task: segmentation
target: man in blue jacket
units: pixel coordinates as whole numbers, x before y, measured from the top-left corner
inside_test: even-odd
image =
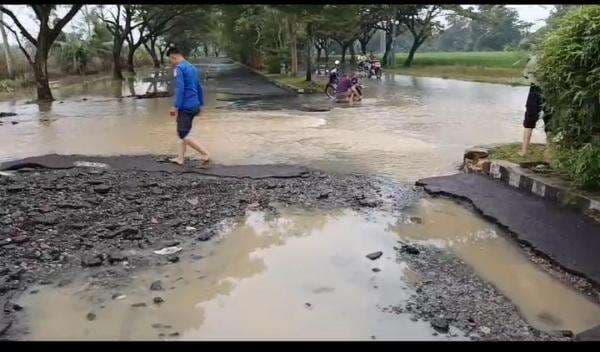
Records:
[[[176,117],[178,135],[181,140],[181,148],[178,157],[170,160],[180,165],[184,165],[185,157],[186,147],[189,146],[197,151],[201,154],[201,160],[206,163],[210,160],[208,152],[203,148],[193,139],[189,135],[194,117],[199,114],[204,104],[203,93],[202,87],[200,83],[200,75],[197,68],[185,60],[181,51],[175,47],[171,47],[167,53],[172,64],[176,67],[174,73],[176,81],[176,88],[174,106],[170,110],[170,116]]]

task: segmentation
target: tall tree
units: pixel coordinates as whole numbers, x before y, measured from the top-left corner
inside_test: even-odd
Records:
[[[83,5],[71,5],[66,15],[60,17],[56,15],[56,5],[27,5],[33,9],[39,25],[37,37],[34,37],[25,27],[12,11],[3,6],[0,6],[0,11],[7,15],[12,21],[16,29],[1,20],[2,24],[13,33],[22,52],[33,69],[37,88],[37,96],[39,101],[52,101],[53,99],[48,80],[47,60],[50,49],[52,45],[66,24],[72,19]],[[17,30],[35,49],[35,53],[29,53],[21,42]]]
[[[107,9],[103,6],[100,7],[100,17],[105,23],[107,28],[113,36],[113,44],[112,48],[113,58],[113,79],[118,80],[123,80],[121,56],[123,46],[130,32],[137,27],[142,25],[142,23],[132,24],[134,19],[135,12],[134,5],[114,5],[112,9]]]
[[[14,79],[15,77],[15,73],[13,69],[12,57],[10,53],[10,49],[7,37],[6,31],[3,24],[0,23],[0,32],[2,36],[3,43],[3,47],[5,58],[7,68],[8,78],[10,79]],[[3,22],[3,12],[0,12],[0,22]]]
[[[126,41],[128,45],[127,64],[128,71],[134,73],[134,56],[137,49],[143,44],[154,38],[167,32],[173,28],[175,23],[171,22],[174,18],[182,13],[182,8],[178,7],[159,5],[138,5],[136,8],[136,21],[140,24],[137,27],[137,40],[134,36],[135,30],[132,29],[126,36]],[[155,68],[157,62],[153,57]]]

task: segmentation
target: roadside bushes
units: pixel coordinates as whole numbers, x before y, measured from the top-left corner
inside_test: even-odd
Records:
[[[555,167],[565,172],[577,186],[592,189],[600,189],[600,6],[594,4],[572,12],[560,21],[557,29],[551,32],[540,48],[540,57],[537,74],[546,102],[553,114],[551,128],[553,132],[552,145],[555,151],[553,161]]]

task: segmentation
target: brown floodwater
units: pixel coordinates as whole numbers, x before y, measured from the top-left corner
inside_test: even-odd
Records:
[[[408,315],[383,312],[382,307],[401,304],[412,292],[406,263],[396,263],[392,248],[397,239],[408,239],[453,250],[484,279],[492,283],[517,305],[524,318],[539,329],[568,329],[578,332],[600,323],[600,310],[594,303],[551,277],[532,262],[506,234],[471,211],[452,202],[439,199],[423,199],[405,211],[424,219],[423,225],[404,223],[400,217],[379,211],[369,217],[347,210],[329,213],[285,208],[274,219],[260,212],[249,212],[245,220],[223,231],[216,242],[199,248],[186,248],[181,262],[138,274],[122,300],[109,299],[113,293],[87,287],[83,278],[66,287],[45,290],[23,297],[31,339],[369,339],[448,339],[465,337],[433,336],[429,323],[411,321]],[[207,108],[197,120],[192,133],[209,149],[216,162],[226,164],[296,163],[336,172],[359,172],[388,177],[401,182],[411,182],[422,177],[454,173],[465,148],[474,144],[519,141],[527,88],[440,79],[387,75],[382,82],[367,81],[365,101],[352,108],[335,106],[328,112],[307,112],[298,110],[299,105],[330,105],[324,96],[266,98],[259,101],[232,101],[226,90],[229,80],[239,91],[241,82],[226,74],[234,65],[218,65],[219,76],[207,84]],[[148,82],[132,81],[119,85],[103,81],[56,90],[58,101],[49,106],[11,102],[0,103],[0,111],[13,111],[19,114],[0,126],[0,161],[47,153],[114,154],[170,153],[176,152],[175,122],[166,115],[171,99],[115,99],[115,95],[142,94],[148,87]],[[158,277],[173,287],[162,295],[167,302],[159,306],[153,305],[149,284]],[[373,263],[364,256],[380,249],[385,255]],[[86,321],[86,314],[93,310],[98,317],[92,322]],[[543,141],[543,134],[536,129],[533,141]],[[147,308],[130,307],[136,302],[147,302]],[[200,260],[191,259],[192,253],[205,256]],[[245,88],[260,90],[260,82]],[[172,326],[152,328],[154,323]],[[383,270],[374,274],[375,265]]]

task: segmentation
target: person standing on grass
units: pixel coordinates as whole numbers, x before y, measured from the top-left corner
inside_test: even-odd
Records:
[[[537,56],[533,55],[529,60],[524,71],[524,77],[529,81],[530,85],[529,93],[527,99],[526,106],[526,110],[523,123],[524,129],[522,147],[518,155],[524,156],[528,153],[532,132],[536,125],[541,113],[543,112],[543,117],[547,143],[546,146],[546,150],[544,155],[545,161],[549,162],[549,144],[551,140],[550,135],[550,130],[549,126],[551,115],[549,111],[545,106],[543,96],[536,77]]]
[[[210,161],[208,152],[197,143],[194,139],[189,136],[191,130],[194,117],[200,113],[204,103],[203,92],[200,80],[201,75],[196,67],[185,60],[181,51],[175,47],[171,47],[167,53],[171,62],[175,68],[174,74],[176,82],[174,106],[170,110],[170,116],[176,117],[177,127],[177,132],[180,139],[180,151],[178,157],[169,160],[180,165],[184,165],[185,159],[186,147],[189,146],[201,154],[201,160],[205,163]]]

